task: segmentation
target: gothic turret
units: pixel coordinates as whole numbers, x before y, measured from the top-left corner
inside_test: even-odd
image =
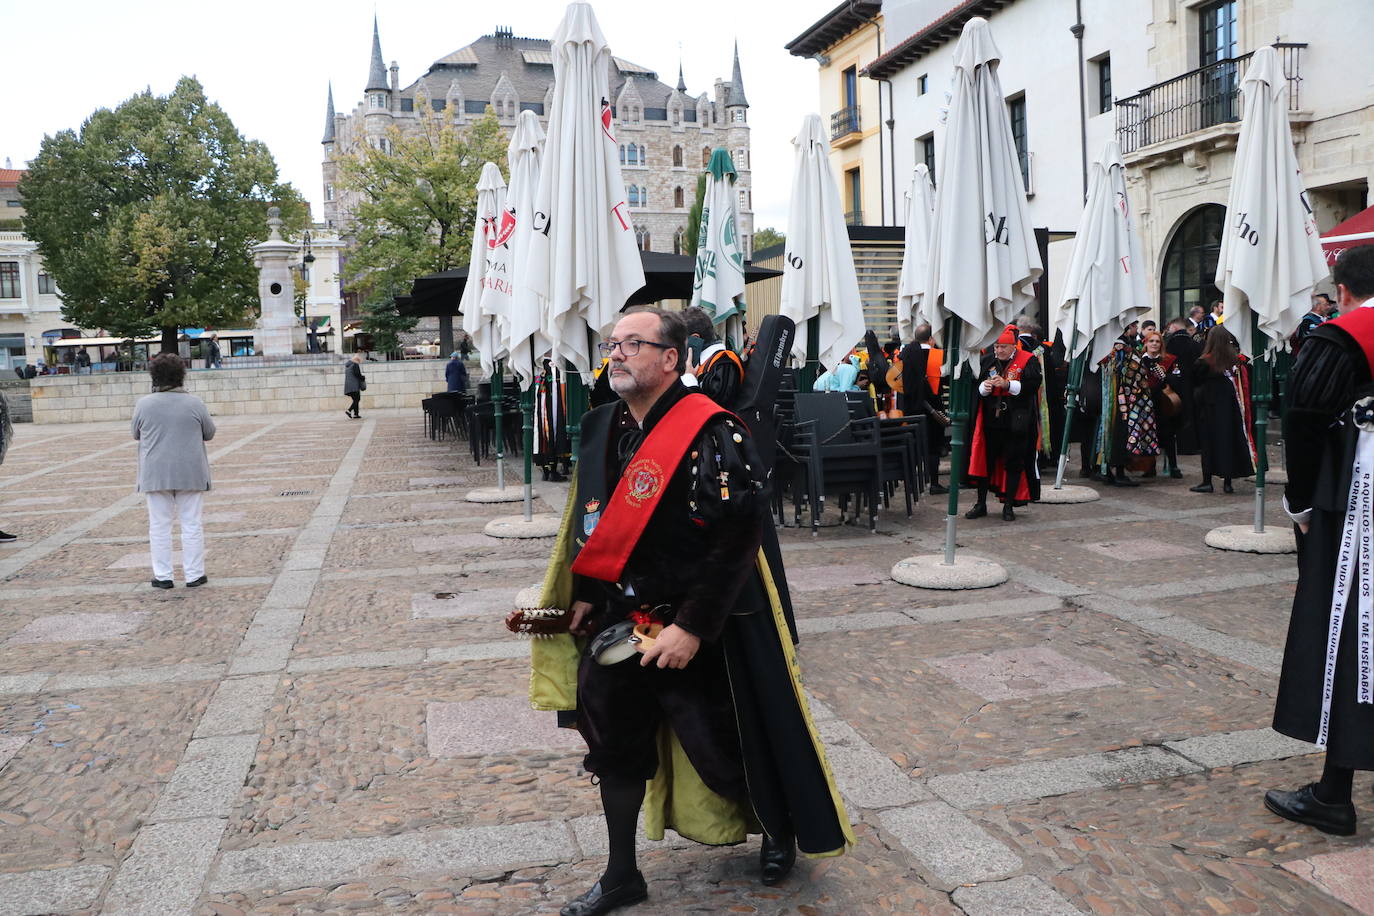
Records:
[[[332,95],[332,81],[330,81],[328,90],[327,103],[326,126],[321,144],[330,144],[334,143],[336,138],[334,101]]]
[[[370,92],[375,90],[389,91],[387,70],[381,51],[377,20],[374,15],[374,27],[369,74],[365,91]]]
[[[734,48],[733,70],[731,82],[728,88],[727,105],[749,107],[745,94],[742,81],[741,70],[738,48],[738,43],[736,40]]]

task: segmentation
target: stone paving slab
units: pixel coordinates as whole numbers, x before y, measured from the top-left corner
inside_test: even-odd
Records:
[[[228,817],[242,786],[247,770],[254,757],[257,743],[255,734],[232,737],[193,738],[152,814],[152,822],[209,817]]]
[[[510,754],[527,749],[585,749],[585,742],[576,731],[558,728],[550,714],[533,711],[524,697],[488,697],[453,703],[428,703],[426,710],[427,753],[435,758],[471,755]]]
[[[929,659],[928,663],[958,685],[991,701],[1007,700],[1107,686],[1118,686],[1122,683],[1116,678],[1082,663],[1076,662],[1047,647],[1027,647],[980,654],[971,654]]]
[[[1283,863],[1283,867],[1307,881],[1366,916],[1374,916],[1374,847],[1354,850],[1328,853],[1296,861]]]
[[[123,862],[101,910],[102,914],[128,914],[132,916],[172,916],[188,912],[199,895],[203,879],[224,829],[224,821],[217,818],[202,819],[151,825],[141,831],[128,860]]]
[[[1023,876],[1004,880],[957,888],[952,895],[953,900],[969,916],[1079,916],[1080,911],[1043,882],[1034,877]]]
[[[0,916],[26,916],[37,913],[70,912],[89,908],[95,903],[111,871],[110,866],[92,865],[22,872],[0,873]]]
[[[0,770],[20,751],[30,738],[26,736],[18,735],[0,735]]]
[[[1166,742],[1164,746],[1208,768],[1224,767],[1253,762],[1302,756],[1319,752],[1313,745],[1280,734],[1269,728],[1201,736],[1177,741]]]
[[[149,616],[148,612],[135,612],[124,614],[58,614],[35,618],[5,641],[5,645],[17,645],[41,643],[66,643],[124,639],[138,630]]]
[[[892,808],[881,813],[879,819],[884,829],[893,835],[937,881],[947,887],[993,880],[1018,872],[1023,867],[1020,858],[958,811],[942,802],[934,801],[903,808]]]

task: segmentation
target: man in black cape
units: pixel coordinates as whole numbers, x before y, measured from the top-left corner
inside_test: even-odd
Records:
[[[591,916],[647,899],[647,885],[636,864],[637,818],[648,793],[645,822],[710,844],[740,843],[748,832],[764,832],[760,858],[763,883],[776,884],[790,872],[797,849],[812,856],[840,855],[854,839],[797,681],[791,642],[773,583],[759,548],[768,505],[764,469],[742,422],[681,382],[687,332],[678,314],[641,308],[624,316],[602,346],[610,360],[605,374],[619,399],[584,416],[577,477],[552,565],[571,559],[571,633],[593,639],[626,620],[664,625],[653,644],[618,664],[603,664],[584,650],[576,667],[577,726],[589,746],[583,765],[599,779],[609,841],[608,866],[599,881],[563,909],[564,916]],[[687,821],[709,808],[722,812],[699,831]],[[723,829],[734,817],[740,829]]]
[[[1353,835],[1357,818],[1352,801],[1353,770],[1374,770],[1374,609],[1367,595],[1361,612],[1361,593],[1370,591],[1374,570],[1374,539],[1368,535],[1374,522],[1374,245],[1344,250],[1333,269],[1342,317],[1316,327],[1306,340],[1293,371],[1290,403],[1284,430],[1288,478],[1284,504],[1297,527],[1299,575],[1285,650],[1273,724],[1277,731],[1327,751],[1321,780],[1292,791],[1267,791],[1264,805],[1275,814],[1335,835]]]
[[[929,493],[938,496],[949,491],[938,483],[939,463],[949,420],[945,412],[939,382],[943,352],[933,346],[931,326],[927,323],[916,325],[913,341],[902,350],[899,358],[902,366],[902,398],[900,406],[905,415],[925,417],[926,445],[926,466],[930,482]]]

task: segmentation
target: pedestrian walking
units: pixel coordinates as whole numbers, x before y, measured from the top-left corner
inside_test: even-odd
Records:
[[[12,420],[8,401],[4,393],[0,391],[0,464],[3,464],[4,458],[12,440],[13,432]],[[17,540],[17,535],[0,531],[0,542],[9,542]]]
[[[1198,433],[1201,446],[1203,481],[1190,490],[1199,493],[1213,493],[1213,476],[1222,476],[1224,493],[1233,493],[1232,479],[1253,476],[1256,459],[1248,366],[1241,360],[1238,341],[1231,332],[1218,325],[1208,331],[1203,353],[1194,366],[1192,377],[1194,396],[1197,403]]]
[[[453,351],[445,368],[446,388],[447,392],[465,392],[468,386],[468,372],[459,351]]]
[[[1366,245],[1344,250],[1332,268],[1342,317],[1318,324],[1307,337],[1293,369],[1284,435],[1288,481],[1283,502],[1297,529],[1299,571],[1279,683],[1273,724],[1274,730],[1327,751],[1320,780],[1293,791],[1269,790],[1265,806],[1279,816],[1338,836],[1356,833],[1356,812],[1352,802],[1353,770],[1374,770],[1374,697],[1369,686],[1374,640],[1369,627],[1367,598],[1357,598],[1368,584],[1374,562],[1374,548],[1366,535],[1374,510],[1374,270],[1374,246]]]
[[[154,588],[173,588],[172,522],[179,520],[183,558],[182,563],[186,587],[193,588],[206,584],[202,515],[203,493],[211,488],[209,461],[204,443],[214,438],[216,427],[203,400],[184,390],[186,364],[177,353],[160,353],[148,362],[154,392],[142,397],[135,405],[131,423],[132,437],[139,442],[137,491],[146,494]]]
[[[363,353],[354,353],[345,368],[344,393],[350,400],[350,406],[345,410],[345,415],[355,419],[360,418],[359,406],[361,393],[366,390],[366,379],[361,369],[363,358]]]
[[[221,347],[218,341],[217,333],[213,333],[209,336],[208,347],[206,354],[206,368],[213,369],[221,368],[222,364],[222,354]]]

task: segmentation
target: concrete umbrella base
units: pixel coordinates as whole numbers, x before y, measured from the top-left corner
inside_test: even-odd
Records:
[[[528,521],[521,515],[496,518],[488,522],[484,528],[484,533],[489,536],[500,538],[544,538],[553,537],[558,534],[560,518],[551,514],[534,514]]]
[[[1219,526],[1209,531],[1205,538],[1205,543],[1211,547],[1224,550],[1265,554],[1283,554],[1296,552],[1296,537],[1291,527],[1265,526],[1263,533],[1256,533],[1253,525]]]
[[[913,587],[944,590],[965,590],[991,587],[1007,581],[1009,575],[1002,566],[986,558],[968,554],[956,554],[954,566],[944,565],[944,554],[915,556],[900,561],[892,568],[891,577],[899,583]]]
[[[1056,489],[1052,485],[1042,486],[1039,504],[1074,504],[1095,501],[1101,498],[1099,492],[1091,487],[1065,484],[1061,489]]]
[[[503,489],[494,487],[490,488],[481,488],[470,491],[464,497],[465,501],[476,503],[505,503],[522,501],[524,497],[523,484],[508,486]],[[538,496],[537,489],[533,495]]]

